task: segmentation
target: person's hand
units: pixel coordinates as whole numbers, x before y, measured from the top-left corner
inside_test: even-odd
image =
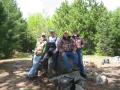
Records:
[[[81,48],[85,47],[83,46],[85,45],[81,45]]]
[[[45,61],[43,59],[40,61],[42,65],[43,63],[44,65]]]
[[[64,56],[65,52],[62,52],[62,56]]]
[[[77,48],[74,48],[72,52],[75,53],[76,53]]]
[[[36,55],[42,54],[40,53],[42,52],[38,50],[37,52],[36,50]]]
[[[56,49],[53,51],[54,55],[57,51],[58,53],[58,49]]]

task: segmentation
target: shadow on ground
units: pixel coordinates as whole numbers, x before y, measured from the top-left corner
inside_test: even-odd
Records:
[[[114,88],[117,87],[120,89],[120,66],[116,66],[118,65],[114,66],[115,67],[111,66],[105,67],[103,69],[103,72],[105,72],[105,74],[108,78],[109,82],[109,89],[111,90],[114,86]],[[114,90],[116,90],[115,88]]]
[[[106,64],[108,65],[103,65],[103,66],[99,68],[95,67],[96,68],[89,68],[93,71],[91,72],[98,72],[98,73],[106,76],[108,80],[108,84],[104,85],[96,85],[95,81],[88,81],[88,85],[89,83],[88,87],[89,85],[90,87],[91,88],[87,87],[87,90],[120,90],[120,64],[113,65],[111,64]]]
[[[50,83],[46,83],[41,80],[40,77],[34,80],[31,80],[31,81],[26,78],[26,74],[31,66],[32,65],[30,57],[29,59],[25,60],[27,59],[18,59],[4,60],[0,60],[0,90],[55,90],[55,86],[54,85]],[[104,87],[97,85],[96,85],[95,81],[87,81],[87,85],[86,90],[118,90],[113,88],[116,87],[120,87],[120,66],[113,66],[109,65],[108,67],[94,68],[95,71],[100,72],[104,72],[104,74],[108,77],[109,83],[110,84],[106,85],[107,89],[104,89]]]
[[[24,59],[20,60],[15,60],[3,61],[1,62],[0,60],[0,90],[54,90],[53,87],[54,86],[51,86],[48,84],[42,82],[40,78],[39,78],[36,80],[31,80],[31,81],[26,78],[26,74],[30,67],[31,67],[31,63],[32,65],[30,58],[29,60],[25,60]]]

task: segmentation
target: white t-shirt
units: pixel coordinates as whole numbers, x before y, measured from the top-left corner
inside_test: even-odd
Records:
[[[57,37],[54,37],[50,36],[48,40],[48,42],[52,42],[50,43],[55,42],[56,42]]]
[[[48,39],[48,42],[53,42],[54,44],[54,41],[57,47],[58,42],[60,39],[59,38],[50,36]]]

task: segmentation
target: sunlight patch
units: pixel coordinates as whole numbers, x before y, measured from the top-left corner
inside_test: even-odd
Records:
[[[0,74],[0,78],[3,78],[9,76],[9,73],[8,72],[4,72]]]
[[[26,72],[22,71],[16,71],[12,73],[16,74],[14,75],[21,76],[26,75]]]

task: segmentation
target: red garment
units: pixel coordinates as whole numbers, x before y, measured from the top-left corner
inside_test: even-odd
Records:
[[[84,46],[83,39],[82,39],[79,37],[78,37],[74,39],[75,45],[76,43],[76,48],[82,48]]]
[[[60,43],[59,44],[60,49],[64,52],[65,51],[73,51],[75,47],[75,44],[73,40],[72,39],[66,40],[68,39],[64,40],[66,39],[61,39]]]

